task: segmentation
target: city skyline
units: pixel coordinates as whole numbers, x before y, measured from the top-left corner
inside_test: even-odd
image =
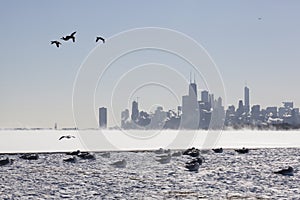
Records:
[[[53,127],[56,122],[59,127],[75,127],[72,105],[72,95],[74,82],[80,66],[90,53],[99,44],[95,43],[96,36],[100,35],[107,39],[105,45],[109,45],[110,38],[124,31],[136,28],[151,27],[160,27],[178,31],[190,37],[203,46],[217,66],[223,81],[226,92],[225,105],[236,105],[237,99],[243,99],[243,91],[240,87],[246,82],[251,89],[251,105],[259,104],[263,107],[270,105],[279,107],[283,101],[293,101],[296,108],[300,103],[300,94],[297,87],[300,83],[299,52],[300,42],[298,38],[300,34],[299,14],[300,3],[296,1],[283,2],[279,1],[258,1],[244,2],[228,1],[224,2],[210,1],[193,1],[187,2],[159,1],[147,2],[133,1],[130,6],[124,2],[105,1],[103,2],[93,1],[89,4],[84,2],[62,2],[58,1],[46,2],[27,1],[25,2],[2,2],[0,9],[0,22],[2,26],[0,70],[0,128],[19,127]],[[107,85],[113,84],[121,75],[132,67],[146,63],[155,62],[169,65],[179,72],[181,79],[188,83],[191,68],[177,58],[158,52],[138,52],[134,55],[129,55],[121,63],[117,63],[104,80]],[[140,95],[138,90],[137,95],[142,97],[140,107],[149,112],[155,104],[160,103],[167,109],[166,104],[173,108],[179,103],[176,99],[168,101],[168,96],[161,96],[161,101],[155,97]],[[77,30],[75,43],[64,43],[58,48],[49,42],[69,34]],[[113,113],[118,113],[133,99],[126,99],[125,103],[113,102],[115,111],[108,110],[108,123],[113,122]],[[110,107],[110,100],[101,100],[102,91],[97,90],[95,96],[95,105],[94,110],[96,114],[99,107]],[[188,94],[182,82],[170,81],[181,95]],[[201,90],[208,90],[203,77],[196,73],[196,79]],[[162,95],[163,91],[154,86],[149,91],[159,90],[158,94]],[[161,76],[165,77],[169,75],[167,71],[163,71]],[[120,94],[117,99],[121,99],[124,94]],[[98,114],[92,117],[97,121]]]
[[[111,128],[124,129],[143,129],[147,130],[152,129],[185,129],[189,130],[204,129],[226,129],[231,128],[238,129],[242,128],[259,129],[285,129],[300,128],[300,115],[299,108],[295,108],[293,102],[283,102],[280,107],[270,105],[264,108],[259,104],[250,104],[250,89],[246,84],[244,87],[244,99],[237,100],[237,105],[229,105],[225,108],[221,97],[215,98],[213,94],[206,90],[199,90],[197,88],[197,83],[190,78],[190,82],[188,86],[188,94],[182,96],[182,103],[176,107],[178,109],[164,110],[163,106],[158,106],[154,112],[148,112],[142,109],[139,109],[139,104],[138,100],[132,100],[131,115],[130,114],[130,107],[121,112],[121,123]],[[99,116],[99,122],[101,125],[101,120]],[[200,93],[199,97],[198,95],[198,90]]]

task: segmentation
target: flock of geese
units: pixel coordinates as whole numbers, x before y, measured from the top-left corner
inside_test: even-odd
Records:
[[[76,31],[74,32],[69,35],[64,36],[60,38],[62,40],[68,42],[66,41],[72,40],[70,41],[75,42],[75,37]],[[62,43],[60,41],[56,40],[52,40],[51,43],[51,45],[56,45],[57,48],[59,48]],[[103,43],[105,43],[105,39],[103,37],[99,36],[97,36],[95,42],[96,40],[96,44],[100,39],[102,42]]]
[[[183,151],[179,151],[171,153],[171,149],[165,150],[161,148],[154,151],[154,154],[161,154],[156,156],[156,161],[161,164],[165,164],[170,163],[172,157],[187,156],[191,158],[190,160],[186,162],[184,166],[187,171],[193,172],[197,172],[202,164],[205,160],[200,154],[200,150],[196,148],[192,147]],[[89,152],[82,152],[79,150],[71,152],[65,154],[69,156],[61,161],[71,163],[77,163],[78,159],[92,160],[96,160],[95,155]],[[288,168],[279,170],[272,173],[288,176],[294,176],[294,170],[290,165]],[[128,162],[125,159],[111,163],[109,164],[113,167],[118,168],[125,168]],[[36,154],[23,154],[18,158],[26,160],[38,160],[40,155]],[[0,166],[9,165],[13,164],[13,159],[6,158],[0,160]],[[235,151],[240,154],[245,154],[249,153],[249,149],[245,148],[240,149],[236,149]],[[105,152],[98,155],[105,158],[110,158],[110,152]],[[223,153],[223,148],[218,148],[216,149],[212,149],[214,153]]]

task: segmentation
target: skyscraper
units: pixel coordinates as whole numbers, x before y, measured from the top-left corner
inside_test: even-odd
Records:
[[[249,88],[246,86],[245,85],[244,92],[244,98],[245,106],[244,111],[247,113],[251,112],[250,111],[250,101],[249,97],[250,99],[249,94]]]
[[[210,102],[209,101],[209,95],[208,91],[205,90],[201,92],[201,101],[205,102],[206,103]]]
[[[138,102],[137,101],[133,101],[132,104],[132,112],[131,117],[132,121],[137,121],[139,114],[138,106]]]
[[[121,127],[124,128],[125,128],[126,121],[129,119],[129,110],[128,109],[124,109],[126,110],[122,111],[121,116]]]
[[[103,107],[102,107],[100,108],[99,109],[99,127],[102,128],[107,128],[107,108]]]
[[[195,82],[189,84],[189,95],[183,96],[182,99],[182,113],[181,128],[186,129],[198,129],[199,127],[199,119],[200,115],[199,112],[199,108],[197,98],[197,86]]]
[[[190,83],[189,88],[189,96],[193,98],[193,96],[196,100],[197,98],[197,87],[196,83]]]
[[[243,101],[241,100],[239,100],[238,107],[236,111],[236,116],[239,117],[243,114],[245,110],[244,111],[245,107],[243,104]]]
[[[254,105],[253,107],[252,105],[251,112],[251,116],[254,121],[254,123],[259,120],[260,116],[260,105]]]

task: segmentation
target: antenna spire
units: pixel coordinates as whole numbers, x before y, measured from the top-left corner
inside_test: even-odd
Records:
[[[194,83],[196,83],[195,78],[195,72],[194,75]]]

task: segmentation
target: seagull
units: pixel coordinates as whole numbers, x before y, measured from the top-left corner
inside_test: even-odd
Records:
[[[65,41],[67,41],[71,39],[72,39],[73,42],[75,42],[75,36],[74,36],[76,33],[76,31],[74,32],[70,35],[68,35],[64,37],[60,38],[61,39]]]
[[[200,154],[200,150],[195,148],[196,147],[191,147],[193,148],[190,148],[184,151],[183,154],[184,155],[188,155],[192,157],[198,157]]]
[[[195,149],[191,150],[188,154],[189,156],[194,157],[198,157],[200,155],[200,151],[198,149]]]
[[[166,149],[165,151],[164,149],[164,153],[169,154],[171,153],[171,150],[170,149]]]
[[[80,150],[76,150],[78,151],[68,152],[67,151],[66,155],[79,155],[80,154]]]
[[[4,159],[0,160],[0,166],[3,166],[8,164],[12,164],[13,162],[13,160],[8,158],[7,156],[6,159]]]
[[[164,153],[164,149],[163,148],[159,148],[159,149],[154,151],[155,154],[163,154]]]
[[[249,153],[249,149],[247,149],[244,147],[241,149],[236,149],[235,151],[239,153],[240,154],[244,154]]]
[[[199,158],[196,158],[192,160],[187,162],[186,165],[190,165],[195,163],[199,163],[197,164],[202,165],[204,159],[197,157]]]
[[[110,158],[110,152],[108,152],[100,154],[100,156],[106,158]]]
[[[159,158],[161,159],[155,160],[158,162],[162,164],[165,164],[170,163],[171,159],[171,155],[166,156]]]
[[[180,151],[176,152],[175,151],[172,155],[173,157],[177,157],[182,155],[182,152]]]
[[[223,153],[223,148],[219,148],[215,149],[211,149],[215,152],[213,153]]]
[[[200,166],[201,165],[197,162],[193,163],[187,164],[184,166],[190,171],[198,172],[198,170]]]
[[[92,154],[88,152],[82,152],[77,155],[77,156],[83,159],[96,160],[96,159],[95,155]]]
[[[294,172],[293,168],[290,166],[286,169],[284,169],[274,172],[275,174],[279,174],[287,176],[293,176],[293,172]]]
[[[24,155],[20,156],[21,159],[28,160],[38,160],[39,157],[38,154],[22,154]]]
[[[51,41],[51,45],[54,44],[55,44],[58,49],[61,44],[60,42],[55,40],[56,41]]]
[[[75,138],[75,136],[67,135],[66,136],[62,136],[58,139],[61,140],[65,138],[68,139]]]
[[[88,152],[80,152],[77,154],[75,154],[79,157],[83,157],[91,154]]]
[[[65,159],[62,160],[65,162],[74,163],[78,162],[77,161],[76,157],[73,156]]]
[[[158,158],[166,158],[171,157],[171,156],[170,152],[169,154],[165,154],[156,156]]]
[[[127,164],[126,160],[124,159],[120,161],[117,161],[117,162],[110,164],[113,166],[117,168],[125,168]]]
[[[192,148],[190,148],[186,149],[183,153],[183,155],[188,155],[189,152],[195,149],[193,146]]]
[[[97,43],[100,39],[103,43],[105,43],[105,39],[103,37],[98,36],[96,37],[96,41]]]

